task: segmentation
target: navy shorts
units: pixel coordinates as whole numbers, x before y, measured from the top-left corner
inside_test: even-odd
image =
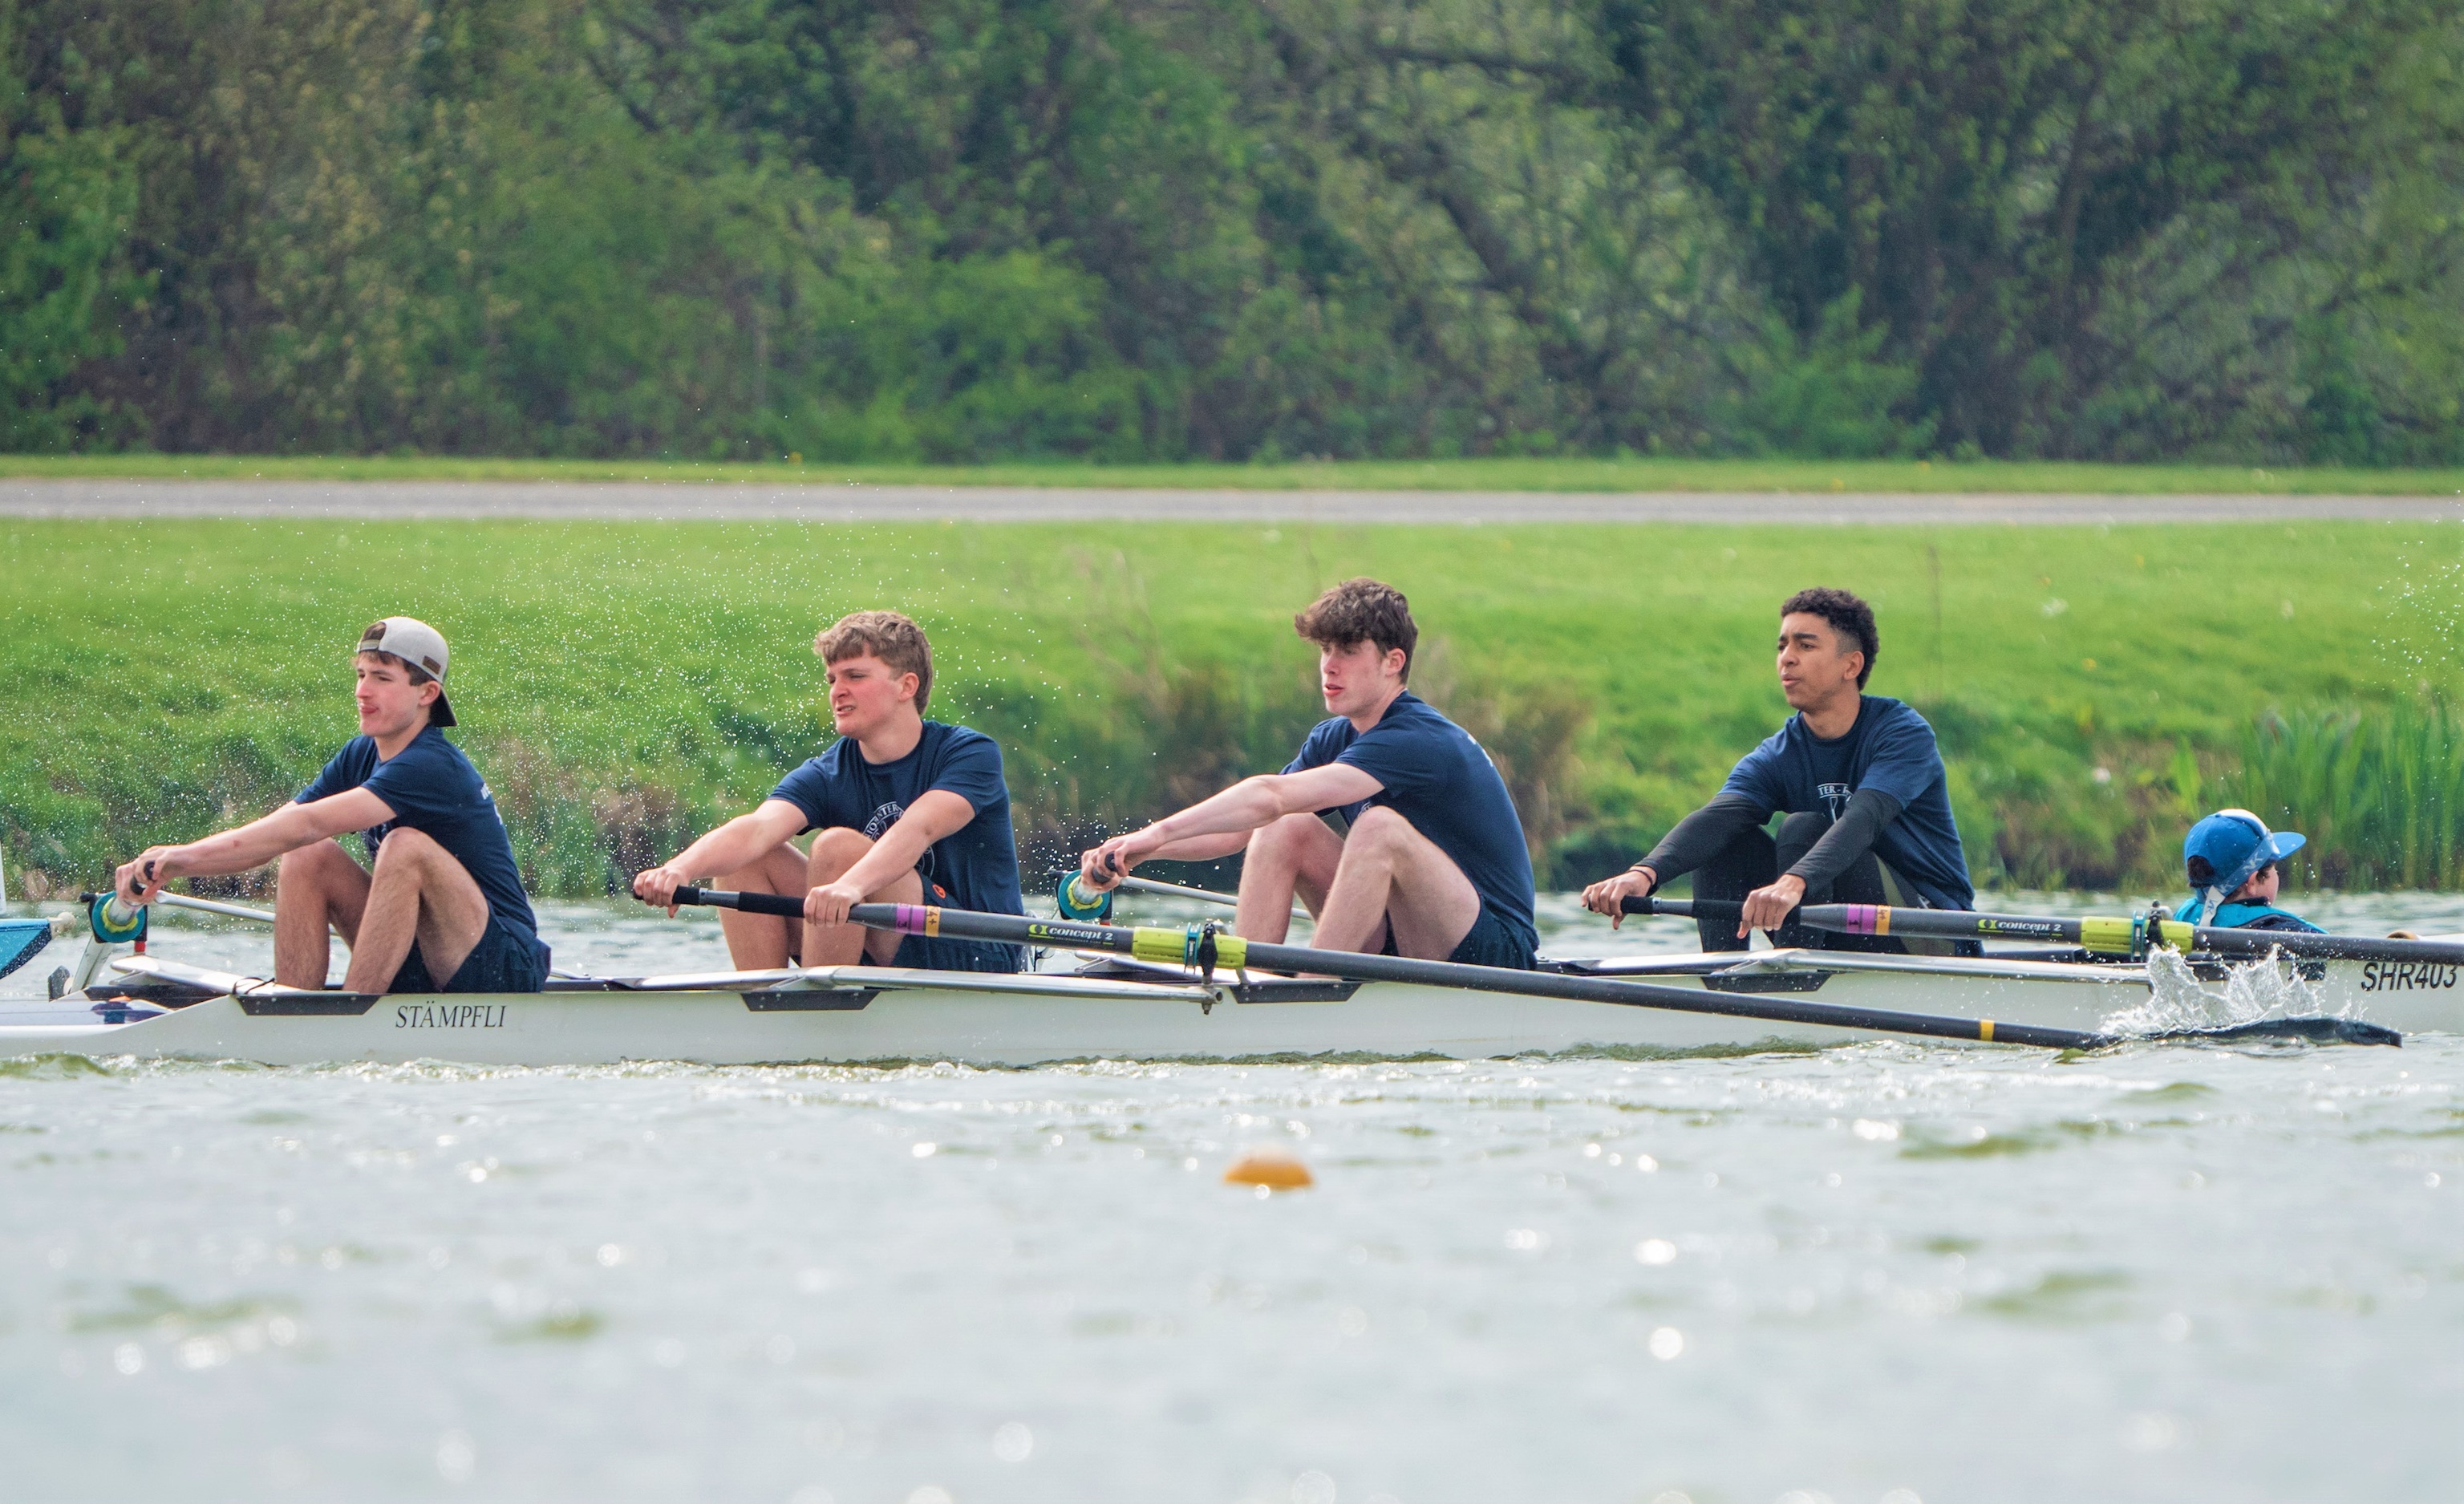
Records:
[[[1519,931],[1499,918],[1484,902],[1472,926],[1446,958],[1454,963],[1529,970],[1535,968],[1535,950],[1520,938]]]
[[[386,992],[390,993],[535,993],[542,991],[550,962],[549,948],[525,927],[492,914],[481,938],[451,978],[438,986],[429,969],[415,940]]]
[[[1473,924],[1445,959],[1451,963],[1480,965],[1523,970],[1536,969],[1536,952],[1519,939],[1516,929],[1501,920],[1484,902]],[[1394,956],[1398,954],[1390,923],[1379,954]]]

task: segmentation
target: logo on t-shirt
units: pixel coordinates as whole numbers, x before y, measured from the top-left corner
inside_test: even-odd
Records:
[[[896,801],[891,801],[880,806],[872,813],[866,824],[863,832],[869,839],[877,839],[902,817],[904,812],[904,805]]]
[[[1853,791],[1848,785],[1837,783],[1824,783],[1817,785],[1817,795],[1827,806],[1831,817],[1835,822],[1842,817]]]

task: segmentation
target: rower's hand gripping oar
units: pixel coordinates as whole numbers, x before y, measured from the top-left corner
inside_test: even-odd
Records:
[[[1852,905],[1812,905],[1794,910],[1790,918],[1811,928],[1837,933],[1909,936],[1954,939],[2022,932],[2030,939],[2082,942],[2081,926],[2110,927],[2091,932],[2107,940],[2124,935],[2136,936],[2136,949],[2127,941],[2117,947],[2087,946],[2144,958],[2156,925],[2145,917],[2132,920],[2039,919],[1977,915],[1962,912]],[[2221,1042],[2260,1038],[2298,1038],[2317,1042],[2400,1046],[2402,1035],[2393,1029],[2353,1019],[2316,1015],[2260,1020],[2243,1024],[2173,1029],[2125,1037],[2132,1039],[2189,1039]],[[1723,918],[1741,913],[1743,904],[1729,899],[1665,899],[1647,896],[1623,899],[1625,914]],[[2202,936],[2217,933],[2171,923],[2167,928]],[[1996,923],[1991,929],[1958,921]],[[2222,932],[2240,937],[2266,932]],[[2349,938],[2311,936],[2312,940]]]
[[[1249,941],[1208,925],[1131,928],[913,905],[867,903],[852,906],[851,922],[905,934],[1090,949],[1211,973],[1216,967],[1259,969],[1649,1007],[1859,1030],[2091,1051],[2145,1039],[2226,1040],[2254,1037],[2241,1028],[2123,1036],[2071,1029],[1775,998],[1753,997],[1605,978],[1490,967]],[[673,901],[787,916],[803,912],[796,900],[768,894],[728,892],[680,885]],[[2274,1031],[2372,1043],[2399,1043],[2393,1032],[2346,1033],[2343,1020],[2270,1022],[2304,1027]]]

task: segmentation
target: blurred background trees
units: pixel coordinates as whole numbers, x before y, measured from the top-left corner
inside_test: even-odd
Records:
[[[1577,451],[2407,463],[2464,462],[2464,19],[2436,0],[1267,0],[1198,6],[1174,0],[0,0],[0,442],[10,447],[903,459],[1389,456]]]

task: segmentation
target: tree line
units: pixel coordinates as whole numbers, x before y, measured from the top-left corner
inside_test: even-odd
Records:
[[[2464,13],[2447,0],[0,0],[0,445],[11,449],[467,453],[959,461],[1045,455],[1105,460],[1623,452],[2464,463]]]

